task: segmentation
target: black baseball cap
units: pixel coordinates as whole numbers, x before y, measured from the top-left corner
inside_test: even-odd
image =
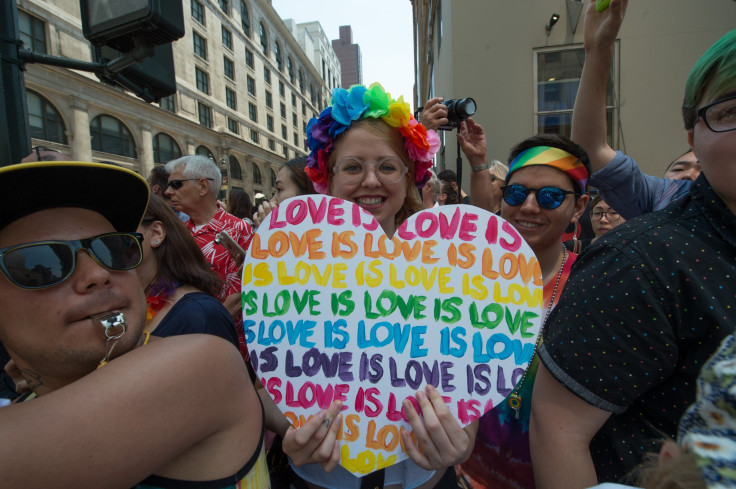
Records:
[[[149,188],[145,179],[133,171],[121,167],[100,163],[47,161],[17,164],[0,167],[0,229],[20,218],[41,210],[63,207],[85,208],[99,213],[108,219],[118,232],[134,232],[140,223],[147,208],[149,196]]]

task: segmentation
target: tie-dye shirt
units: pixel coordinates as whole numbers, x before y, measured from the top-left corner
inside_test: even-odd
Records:
[[[481,417],[474,449],[469,459],[461,466],[460,471],[468,484],[472,489],[505,488],[535,488],[532,469],[529,442],[529,425],[532,390],[539,363],[538,355],[534,354],[522,383],[515,392],[522,400],[518,413],[508,404],[508,398]],[[571,268],[577,257],[575,253],[568,253],[568,258],[561,272],[554,304],[550,304],[557,280],[557,275],[548,281],[543,289],[546,316],[547,310],[557,304],[570,274]]]

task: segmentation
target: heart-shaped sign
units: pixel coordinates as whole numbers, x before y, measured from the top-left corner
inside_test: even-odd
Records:
[[[242,272],[244,328],[254,368],[272,398],[296,428],[335,400],[343,400],[343,422],[338,435],[342,445],[340,465],[359,477],[407,458],[400,435],[401,427],[412,430],[402,409],[402,401],[408,397],[419,411],[414,394],[429,383],[435,386],[463,427],[505,399],[522,376],[532,357],[540,328],[543,299],[541,273],[536,257],[514,228],[496,215],[472,206],[445,206],[419,212],[402,224],[392,239],[387,237],[371,214],[352,203],[328,196],[305,196],[285,200],[256,231]]]

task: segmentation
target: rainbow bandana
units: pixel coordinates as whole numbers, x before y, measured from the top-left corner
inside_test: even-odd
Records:
[[[307,143],[310,150],[305,171],[314,184],[314,189],[323,194],[328,192],[329,158],[334,149],[334,143],[337,136],[347,130],[354,121],[366,118],[380,118],[391,127],[398,128],[405,140],[405,146],[409,156],[415,164],[414,176],[415,184],[420,187],[431,177],[428,170],[431,166],[434,155],[440,147],[440,140],[435,131],[427,129],[412,116],[409,104],[405,103],[402,96],[397,100],[392,99],[379,83],[373,83],[367,88],[362,85],[353,85],[349,89],[335,88],[329,106],[323,110],[318,119],[313,117],[307,125]]]
[[[576,157],[561,149],[547,146],[538,146],[526,150],[517,155],[512,161],[509,166],[509,171],[506,177],[507,184],[511,174],[523,167],[543,165],[557,169],[569,175],[578,185],[581,194],[585,193],[589,175],[587,170],[583,163]]]

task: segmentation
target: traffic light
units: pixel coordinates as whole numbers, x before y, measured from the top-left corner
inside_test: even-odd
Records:
[[[95,46],[108,46],[125,53],[140,44],[159,45],[169,43],[184,36],[184,26],[182,0],[80,0],[83,34]]]

